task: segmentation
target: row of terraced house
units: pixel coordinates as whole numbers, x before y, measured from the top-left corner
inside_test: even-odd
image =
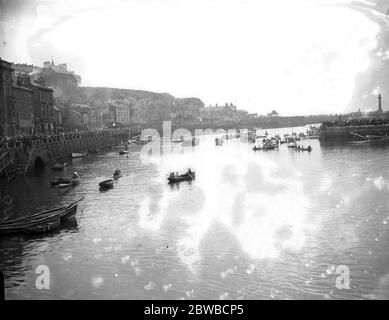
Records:
[[[53,101],[53,90],[46,86],[43,79],[37,79],[33,82],[28,75],[20,76],[15,76],[10,62],[5,61],[0,58],[0,136],[13,136],[22,134],[43,133],[51,132],[55,131],[55,127]]]
[[[47,84],[46,79],[51,79],[54,74],[54,80],[60,78],[69,83],[68,87],[70,92],[74,92],[79,81],[79,76],[66,71],[66,64],[56,66],[53,62],[45,62],[44,66],[37,73],[37,68],[31,65],[16,65],[0,58],[0,136],[10,136],[48,133],[89,129],[96,129],[101,127],[101,114],[84,105],[71,105],[64,103],[54,97],[55,90]]]

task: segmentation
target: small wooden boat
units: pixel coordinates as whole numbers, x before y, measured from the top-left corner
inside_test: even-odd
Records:
[[[294,149],[297,151],[306,151],[310,152],[312,151],[312,147],[309,147],[311,146],[304,148],[306,147],[301,147],[299,146]]]
[[[77,211],[77,203],[83,200],[85,198],[83,197],[78,200],[66,206],[58,208],[51,209],[36,213],[26,217],[22,217],[10,220],[0,221],[0,230],[2,227],[20,224],[25,224],[36,221],[43,218],[48,218],[49,220],[52,215],[55,215],[55,217],[59,217],[61,221],[69,220],[67,219],[74,217]]]
[[[66,185],[77,185],[79,184],[79,180],[76,178],[66,179],[68,178],[57,178],[59,179],[50,182],[51,185],[53,186],[66,187]]]
[[[262,146],[262,150],[273,150],[278,149],[278,146],[273,144],[265,144]]]
[[[60,163],[55,163],[51,168],[51,170],[61,171],[64,170],[64,169],[66,165],[64,164],[61,165]]]
[[[86,152],[78,153],[72,153],[72,158],[80,158],[85,157],[87,156],[87,152],[85,151]]]
[[[261,147],[257,146],[254,146],[252,150],[257,151],[261,150]]]
[[[70,183],[71,181],[71,179],[62,178],[58,178],[55,180],[50,182],[51,185],[54,186],[56,185]]]
[[[27,228],[32,227],[46,225],[46,224],[60,220],[60,222],[66,221],[74,218],[77,211],[77,202],[81,201],[83,198],[68,206],[49,210],[34,214],[30,216],[11,220],[4,221],[0,223],[0,234],[8,234],[22,232]]]
[[[65,188],[73,186],[73,183],[61,183],[57,185],[60,187],[58,188]]]
[[[58,228],[59,227],[61,223],[60,219],[57,219],[57,220],[50,222],[48,222],[44,224],[27,227],[24,230],[25,233],[30,234],[36,234],[45,233],[53,230]]]
[[[109,180],[105,180],[99,183],[99,187],[103,189],[108,189],[113,187],[114,185],[114,180],[112,179],[107,179]]]
[[[119,155],[123,155],[128,154],[128,151],[126,150],[120,150],[119,153]]]
[[[175,176],[171,175],[167,178],[169,182],[168,182],[169,184],[176,183],[184,181],[190,181],[195,179],[195,173],[193,170],[192,172],[188,172],[184,174],[178,175],[180,176]]]

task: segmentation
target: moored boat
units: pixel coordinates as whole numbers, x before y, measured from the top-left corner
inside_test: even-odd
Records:
[[[262,150],[274,150],[278,148],[279,147],[273,144],[265,144],[262,146]]]
[[[61,222],[69,220],[75,217],[77,210],[77,203],[83,199],[83,198],[67,206],[44,211],[25,217],[0,222],[0,234],[8,234],[22,232],[29,227],[46,225],[47,224],[58,220]]]
[[[65,188],[73,186],[73,183],[61,183],[57,185],[60,187],[58,188]]]
[[[195,172],[190,170],[188,170],[185,174],[177,175],[176,175],[172,172],[167,179],[169,184],[176,183],[184,181],[190,181],[195,179]]]
[[[50,182],[51,185],[53,186],[66,183],[70,183],[71,181],[71,179],[63,178],[57,178],[57,179]]]
[[[56,229],[60,226],[61,222],[60,219],[57,219],[57,220],[50,222],[48,222],[44,224],[27,227],[24,230],[25,233],[30,234],[36,234],[45,233]]]
[[[80,158],[85,157],[87,156],[87,152],[85,151],[81,153],[72,153],[72,158]]]
[[[58,163],[55,163],[51,168],[51,170],[61,171],[64,170],[64,169],[66,165],[66,163],[62,164]]]
[[[84,199],[83,197],[78,200],[66,206],[43,211],[28,216],[17,218],[10,220],[1,221],[0,223],[0,227],[2,226],[16,224],[32,222],[32,221],[46,217],[48,217],[53,214],[58,215],[61,220],[65,220],[72,216],[76,213],[77,209],[77,203]]]
[[[126,150],[120,150],[119,153],[119,155],[123,155],[128,154],[128,151]]]
[[[103,189],[108,189],[113,187],[114,185],[114,180],[112,179],[109,179],[105,180],[99,183],[99,187]]]

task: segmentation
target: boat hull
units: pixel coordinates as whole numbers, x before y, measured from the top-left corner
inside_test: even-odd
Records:
[[[195,173],[193,172],[192,171],[191,175],[186,174],[182,175],[181,175],[177,177],[171,178],[173,177],[166,178],[168,179],[168,183],[171,184],[177,183],[185,181],[191,181],[195,179]]]
[[[61,222],[59,218],[58,220],[51,222],[49,222],[45,224],[28,227],[24,229],[24,232],[27,234],[37,234],[46,233],[54,230],[60,227]]]
[[[8,234],[22,232],[27,228],[47,224],[59,220],[60,222],[67,221],[74,218],[76,214],[77,210],[77,203],[70,204],[71,205],[46,211],[40,213],[34,214],[28,217],[24,217],[8,221],[4,221],[0,223],[0,234]]]
[[[102,189],[108,189],[113,187],[114,186],[114,182],[111,178],[110,180],[106,180],[99,183],[99,187]]]

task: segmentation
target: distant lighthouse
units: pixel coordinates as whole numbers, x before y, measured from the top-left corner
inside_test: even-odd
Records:
[[[381,102],[382,98],[380,93],[378,96],[378,108],[377,112],[380,113],[382,113],[383,112],[382,107],[382,100]]]

